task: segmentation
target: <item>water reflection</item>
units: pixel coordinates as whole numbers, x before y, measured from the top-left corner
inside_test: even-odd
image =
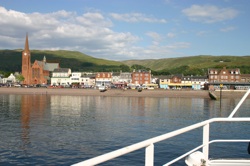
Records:
[[[22,149],[25,150],[30,142],[29,136],[30,130],[30,116],[32,109],[31,104],[32,106],[32,101],[26,96],[22,96],[21,99],[21,119],[22,135],[21,134],[22,142]]]
[[[21,124],[22,132],[21,136],[22,140],[22,148],[25,150],[29,146],[30,142],[30,131],[33,126],[32,127],[32,122],[33,120],[35,124],[38,119],[43,119],[43,116],[42,116],[45,111],[47,100],[47,96],[45,95],[23,95],[22,94],[20,103],[21,115]]]
[[[116,97],[94,96],[69,96],[47,95],[0,95],[0,165],[70,165],[79,161],[105,153],[164,133],[213,117],[227,117],[239,100],[237,99],[222,99],[222,110],[219,109],[220,105],[219,101],[199,98],[161,98],[139,97]],[[237,116],[249,116],[250,99],[242,107]],[[169,148],[160,148],[161,152],[171,151],[167,154],[176,154]],[[216,128],[221,134],[219,136],[225,136],[224,129]],[[141,162],[141,158],[135,158],[134,160]],[[166,160],[160,157],[159,163]],[[189,137],[184,137],[183,140],[189,139]],[[217,131],[213,135],[217,136]],[[184,149],[182,146],[178,148]]]

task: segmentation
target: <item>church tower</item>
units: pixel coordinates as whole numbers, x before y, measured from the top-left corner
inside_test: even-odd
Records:
[[[26,39],[25,43],[24,50],[22,53],[22,74],[24,78],[23,84],[30,84],[31,82],[31,56],[29,48],[28,38],[28,34],[26,34]]]

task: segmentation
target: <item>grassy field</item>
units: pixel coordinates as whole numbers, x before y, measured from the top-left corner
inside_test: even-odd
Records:
[[[123,63],[130,66],[134,64],[137,64],[151,68],[152,70],[156,70],[171,69],[183,66],[188,66],[192,68],[206,68],[221,67],[228,66],[226,67],[242,66],[246,66],[250,67],[250,56],[215,56],[205,55],[202,55],[198,56],[183,57],[175,58],[171,58],[151,60],[133,60],[123,61]]]
[[[122,63],[117,61],[113,61],[102,59],[95,58],[87,55],[80,52],[74,51],[60,50],[56,51],[40,50],[31,50],[31,60],[32,64],[35,60],[39,60],[42,61],[44,56],[45,56],[48,62],[58,62],[60,63],[60,67],[65,68],[71,68],[73,72],[74,71],[78,71],[82,69],[88,70],[89,69],[95,69],[112,67],[114,68],[118,66],[122,65]],[[0,66],[0,70],[7,71],[20,71],[21,69],[22,54],[22,50],[0,50],[0,59],[1,57]]]
[[[31,50],[31,60],[32,64],[35,60],[42,60],[45,55],[48,62],[55,61],[60,63],[60,67],[65,68],[71,68],[72,71],[111,71],[118,72],[121,70],[120,65],[126,65],[130,67],[135,64],[143,66],[149,68],[154,71],[169,70],[176,70],[185,71],[185,67],[189,70],[195,69],[193,70],[201,69],[205,71],[209,68],[220,68],[224,67],[231,68],[240,68],[241,73],[250,74],[250,56],[219,56],[203,55],[186,57],[170,58],[158,59],[136,60],[118,61],[114,61],[96,58],[93,57],[80,52],[75,51],[59,50],[55,51],[43,50]],[[18,50],[0,50],[0,71],[11,71],[9,72],[21,71],[22,50],[20,49]]]

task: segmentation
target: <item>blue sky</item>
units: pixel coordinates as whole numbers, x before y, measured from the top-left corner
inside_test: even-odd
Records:
[[[140,59],[156,59],[191,56],[202,55],[234,55],[239,56],[250,55],[250,35],[249,31],[250,27],[250,1],[248,0],[31,0],[0,0],[0,49],[23,49],[26,33],[28,33],[29,39],[30,49],[49,50],[66,50],[79,51],[93,57],[119,61],[123,60]]]

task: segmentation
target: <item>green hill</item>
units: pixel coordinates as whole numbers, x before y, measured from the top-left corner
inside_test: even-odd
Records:
[[[45,56],[48,62],[55,62],[55,61],[60,63],[60,67],[65,68],[71,68],[72,71],[103,71],[116,70],[114,69],[120,70],[120,65],[122,65],[122,63],[117,61],[113,61],[102,59],[95,58],[87,55],[80,52],[74,51],[58,50],[60,51],[36,50],[31,50],[31,60],[32,64],[35,60],[40,60],[42,61],[44,56]],[[22,55],[22,50],[0,50],[0,71],[5,71],[10,72],[17,71],[21,71]]]
[[[185,57],[172,58],[158,59],[136,60],[118,61],[113,61],[102,59],[95,58],[77,51],[57,50],[59,51],[37,50],[31,50],[31,60],[32,64],[35,60],[43,60],[44,55],[48,62],[56,61],[60,63],[60,67],[65,68],[71,68],[72,71],[94,71],[92,72],[110,71],[117,72],[121,70],[125,72],[126,71],[131,71],[134,69],[150,69],[154,75],[180,74],[181,73],[185,75],[203,75],[207,74],[207,68],[220,68],[224,67],[231,68],[240,68],[242,74],[250,74],[250,56],[217,56],[205,55]],[[0,71],[9,72],[21,71],[21,66],[22,50],[20,49],[18,50],[0,50]]]
[[[149,67],[150,68],[157,71],[165,69],[171,69],[182,66],[189,66],[195,68],[208,68],[224,66],[249,66],[250,68],[250,56],[217,56],[205,55],[202,55],[198,56],[193,56],[187,57],[173,58],[161,59],[151,60],[153,59],[147,60],[135,60],[121,61],[125,64],[129,66],[136,64]]]
[[[201,55],[197,56],[184,57],[174,58],[159,59],[151,60],[153,59],[147,60],[135,60],[121,61],[126,65],[131,66],[136,64],[138,65],[145,66],[150,69],[156,71],[170,71],[170,73],[174,71],[174,70],[178,71],[180,69],[185,70],[202,70],[206,72],[208,68],[220,68],[224,67],[231,68],[239,68],[241,69],[241,73],[250,73],[250,56],[218,56],[204,55]]]

